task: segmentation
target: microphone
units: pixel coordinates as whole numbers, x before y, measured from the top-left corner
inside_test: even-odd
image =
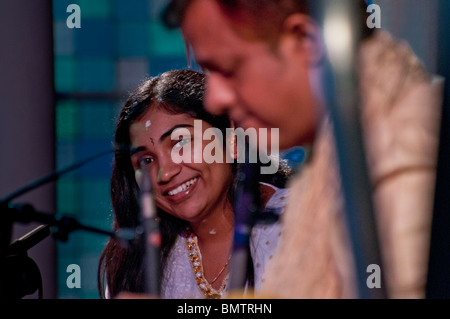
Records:
[[[128,234],[125,232],[116,233],[81,224],[75,218],[68,216],[57,216],[48,213],[36,211],[32,205],[28,204],[15,204],[9,203],[6,207],[6,211],[5,215],[13,220],[24,223],[28,223],[33,221],[43,223],[52,226],[56,226],[59,230],[53,235],[58,239],[62,241],[66,241],[70,232],[77,230],[84,230],[96,233],[110,236],[114,238],[118,237],[121,238],[127,238]]]
[[[152,187],[149,167],[141,159],[140,164],[141,173],[140,184],[140,209],[143,235],[145,244],[144,247],[144,258],[143,263],[144,267],[145,289],[145,293],[154,296],[160,296],[160,250],[161,236],[159,230],[159,224],[156,213],[152,191]]]
[[[363,38],[362,30],[359,19],[361,2],[351,0],[342,0],[338,2],[330,0],[309,0],[308,3],[312,11],[312,15],[324,29],[323,33],[328,57],[324,62],[323,86],[324,90],[324,101],[333,124],[334,141],[336,145],[336,152],[344,202],[345,213],[356,272],[356,288],[360,298],[385,299],[386,295],[384,282],[381,289],[370,289],[367,284],[367,265],[376,264],[383,268],[376,221],[374,205],[372,201],[371,189],[359,112],[361,100],[358,88],[357,66],[358,48]],[[336,35],[349,40],[347,41],[336,41]],[[372,2],[366,1],[367,5]],[[382,272],[382,282],[384,281]]]
[[[12,226],[15,221],[29,222],[32,221],[41,221],[35,219],[38,217],[42,218],[46,215],[35,214],[34,208],[30,205],[26,204],[25,207],[19,207],[10,203],[14,199],[40,186],[52,181],[57,180],[60,176],[78,168],[98,158],[114,151],[113,149],[109,149],[109,150],[101,152],[93,156],[68,167],[52,173],[34,181],[22,187],[0,200],[0,259],[6,256],[11,239],[12,233]],[[55,217],[49,214],[48,214],[47,219],[51,220]]]
[[[68,237],[68,233],[77,230],[84,230],[109,236],[120,240],[125,244],[137,237],[136,231],[128,229],[120,229],[115,232],[111,232],[81,224],[74,217],[64,216],[58,217],[52,214],[36,211],[32,205],[28,204],[14,204],[10,201],[20,196],[49,182],[57,180],[61,176],[81,167],[86,164],[106,155],[110,154],[116,151],[129,151],[129,147],[119,146],[118,147],[104,150],[87,158],[65,168],[53,172],[22,187],[0,200],[0,257],[6,256],[11,239],[12,227],[12,222],[20,222],[24,223],[35,222],[39,222],[57,227],[58,231],[52,235],[60,240],[66,241]]]
[[[233,251],[231,260],[230,279],[230,290],[240,290],[245,288],[247,276],[247,270],[249,266],[249,243],[251,230],[260,211],[260,198],[258,178],[260,166],[256,163],[250,163],[249,158],[250,144],[245,154],[245,162],[240,168],[237,175],[237,187],[233,204],[235,215],[235,226],[233,246]]]
[[[41,225],[36,228],[25,235],[14,241],[9,247],[8,254],[11,255],[17,254],[22,252],[27,251],[36,245],[50,235],[50,225]]]
[[[2,278],[2,293],[0,294],[2,298],[14,299],[18,299],[31,294],[39,290],[38,299],[42,299],[42,279],[40,271],[37,265],[27,254],[28,250],[36,245],[50,235],[50,225],[41,225],[13,242],[9,247],[7,256],[4,261],[3,270],[8,275]]]

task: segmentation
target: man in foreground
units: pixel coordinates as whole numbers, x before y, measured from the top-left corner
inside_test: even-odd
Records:
[[[280,148],[285,149],[297,145],[310,146],[311,153],[307,162],[291,184],[291,194],[283,219],[283,232],[279,248],[267,268],[263,288],[270,296],[285,298],[357,298],[354,270],[354,261],[346,228],[340,176],[338,170],[332,126],[324,100],[322,80],[326,55],[320,27],[308,12],[308,1],[296,0],[275,1],[215,0],[175,0],[167,16],[172,23],[180,25],[187,42],[192,46],[196,60],[208,73],[205,107],[212,113],[227,113],[241,128],[279,128]],[[383,271],[389,298],[424,298],[426,280],[441,106],[441,87],[424,69],[407,45],[400,43],[384,32],[368,33],[360,47],[358,66],[361,101],[361,119],[383,260]]]

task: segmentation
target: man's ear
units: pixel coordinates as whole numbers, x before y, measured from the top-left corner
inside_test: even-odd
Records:
[[[285,43],[285,49],[290,50],[295,50],[291,53],[298,54],[302,54],[306,61],[310,66],[315,66],[321,61],[324,55],[324,44],[320,27],[318,25],[310,16],[300,13],[295,13],[288,16],[284,21],[282,27],[282,39]]]

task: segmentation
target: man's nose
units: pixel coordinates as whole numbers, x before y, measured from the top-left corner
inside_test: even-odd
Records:
[[[205,97],[205,109],[209,112],[216,115],[229,114],[230,110],[235,104],[235,93],[232,87],[228,82],[228,80],[220,75],[214,73],[208,74],[207,83]]]

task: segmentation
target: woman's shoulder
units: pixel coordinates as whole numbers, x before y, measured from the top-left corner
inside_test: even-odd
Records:
[[[270,210],[283,209],[286,204],[289,193],[289,188],[280,188],[271,184],[260,182],[260,186],[262,201],[264,205],[264,210]]]
[[[262,219],[265,219],[265,214],[267,214],[266,220],[258,221],[252,228],[250,243],[250,250],[254,264],[254,273],[255,289],[258,291],[263,280],[263,276],[267,263],[272,257],[277,248],[281,233],[281,224],[279,219],[284,211],[285,204],[286,204],[289,192],[289,189],[285,188],[281,188],[268,184],[263,184],[261,187],[271,190],[271,196],[268,198],[261,215]],[[278,217],[277,221],[272,220],[273,216],[274,215]]]
[[[198,292],[188,257],[185,238],[185,234],[181,233],[177,237],[175,242],[171,250],[168,255],[163,272],[161,297],[165,299],[192,298],[200,298],[201,296]]]
[[[183,234],[179,234],[176,239],[174,244],[171,249],[167,257],[166,268],[173,268],[174,265],[178,265],[185,264],[186,254],[185,237]]]

